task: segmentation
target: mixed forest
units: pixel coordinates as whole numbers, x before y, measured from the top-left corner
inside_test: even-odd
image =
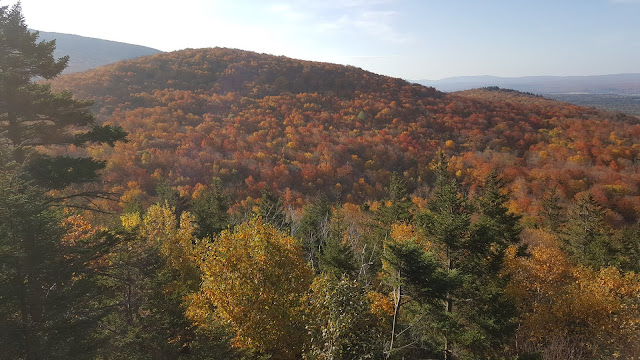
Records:
[[[19,6],[0,8],[0,359],[345,359],[640,359],[640,117],[582,107],[511,90],[487,88],[447,94],[431,88],[345,66],[297,60],[232,49],[190,49],[123,61],[81,73],[61,75],[69,58],[54,58],[55,41],[43,41],[27,29]]]

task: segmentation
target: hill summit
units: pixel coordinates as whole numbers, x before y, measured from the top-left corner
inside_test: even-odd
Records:
[[[473,191],[476,182],[495,167],[512,187],[513,210],[534,215],[539,209],[538,200],[548,188],[555,188],[568,199],[588,190],[611,209],[611,221],[633,221],[636,207],[640,209],[637,159],[640,152],[640,126],[637,118],[585,108],[522,93],[492,88],[447,94],[399,79],[378,75],[353,67],[298,60],[237,50],[216,48],[185,50],[119,62],[83,73],[63,76],[51,83],[55,90],[69,89],[79,97],[93,100],[101,120],[122,125],[129,133],[130,143],[117,145],[115,151],[94,147],[92,155],[109,161],[105,176],[113,191],[123,193],[123,203],[143,194],[153,194],[159,182],[167,182],[187,197],[216,176],[239,203],[268,189],[284,195],[290,204],[303,204],[306,198],[320,193],[352,203],[383,198],[392,173],[400,173],[412,191],[427,192],[434,175],[430,166],[436,152],[443,151],[451,157],[450,170]]]

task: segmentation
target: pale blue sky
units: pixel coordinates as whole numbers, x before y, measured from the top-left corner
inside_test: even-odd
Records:
[[[346,0],[180,0],[116,0],[102,1],[80,0],[22,0],[23,13],[29,26],[38,30],[68,33],[144,45],[167,51],[181,49],[219,46],[237,48],[296,58],[354,65],[377,73],[411,79],[438,79],[451,76],[474,75],[516,76],[537,75],[589,75],[640,72],[640,0]],[[9,5],[16,1],[0,0],[0,5]]]

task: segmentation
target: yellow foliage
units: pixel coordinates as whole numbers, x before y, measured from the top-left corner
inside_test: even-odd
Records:
[[[122,224],[125,230],[129,231],[133,231],[136,227],[140,225],[142,221],[140,215],[137,211],[133,213],[127,213],[120,216]]]
[[[258,218],[247,223],[237,226],[234,231],[224,230],[204,255],[200,266],[202,274],[202,283],[200,292],[194,295],[187,314],[194,323],[206,327],[211,313],[207,310],[215,307],[217,316],[223,321],[229,324],[235,333],[234,346],[251,349],[263,354],[269,354],[278,359],[293,359],[300,354],[304,340],[304,327],[301,323],[303,309],[302,296],[308,291],[312,277],[312,271],[304,259],[301,246],[294,238],[283,233]]]
[[[505,263],[511,279],[506,291],[516,299],[521,315],[521,324],[519,329],[520,337],[541,345],[552,339],[572,337],[581,339],[583,348],[595,353],[606,353],[607,349],[635,346],[640,340],[640,275],[633,273],[622,274],[616,267],[610,267],[596,270],[572,264],[568,257],[561,249],[556,237],[541,230],[528,229],[523,232],[523,236],[527,242],[531,244],[530,257],[515,257],[515,248],[509,249]]]
[[[393,223],[391,231],[391,236],[396,242],[401,244],[404,243],[412,242],[417,244],[425,250],[428,251],[432,248],[431,243],[425,238],[421,232],[417,231],[414,224],[400,223]]]
[[[393,301],[390,297],[374,291],[370,291],[366,293],[371,303],[371,311],[383,321],[387,320],[389,317],[393,316],[394,312],[394,305]]]
[[[190,274],[194,272],[198,262],[199,258],[195,244],[196,240],[193,235],[196,229],[193,217],[188,211],[181,214],[179,225],[176,219],[175,210],[166,205],[153,205],[148,209],[141,226],[139,233],[150,241],[159,245],[161,254],[165,256],[172,267],[183,274]]]

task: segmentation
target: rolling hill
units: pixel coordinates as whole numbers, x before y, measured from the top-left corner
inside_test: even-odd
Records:
[[[288,203],[298,207],[320,192],[342,201],[359,203],[384,198],[392,172],[400,173],[416,196],[427,194],[434,178],[430,165],[439,149],[451,156],[450,169],[471,190],[494,167],[503,175],[512,193],[512,210],[534,217],[540,208],[540,198],[553,187],[567,200],[588,191],[611,210],[606,214],[611,223],[634,222],[640,201],[638,157],[640,153],[640,129],[639,118],[576,106],[528,94],[492,88],[446,94],[431,88],[349,67],[297,60],[231,49],[214,48],[164,53],[108,65],[86,72],[62,76],[52,82],[54,90],[70,89],[77,97],[94,101],[99,120],[122,125],[129,134],[130,143],[88,149],[93,156],[109,161],[104,178],[110,189],[121,194],[122,205],[129,201],[150,201],[159,182],[167,182],[187,197],[217,176],[239,206],[268,188],[284,196]],[[71,148],[79,155],[83,150]]]
[[[100,39],[68,34],[39,31],[39,39],[48,41],[56,39],[56,48],[53,55],[58,58],[66,55],[70,55],[69,65],[63,73],[81,72],[93,68],[123,60],[128,59],[155,54],[162,51],[147,47]]]

